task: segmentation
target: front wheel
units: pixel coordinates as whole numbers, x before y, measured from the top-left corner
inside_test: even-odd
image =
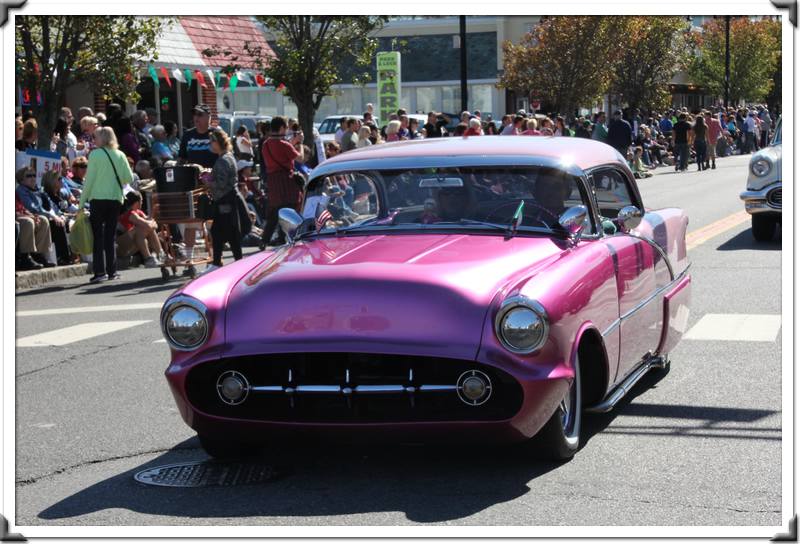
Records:
[[[773,218],[760,214],[755,214],[751,216],[752,233],[755,240],[761,242],[766,242],[772,240],[777,222]]]
[[[574,367],[575,377],[567,393],[549,420],[532,440],[531,445],[539,455],[547,459],[558,461],[571,459],[577,451],[579,446],[581,423],[581,396],[580,365],[578,356],[576,355]]]

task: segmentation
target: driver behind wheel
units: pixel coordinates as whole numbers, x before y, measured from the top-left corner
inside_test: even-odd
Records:
[[[438,207],[438,214],[441,221],[458,221],[462,219],[470,218],[474,209],[474,204],[471,192],[467,186],[459,187],[444,187],[439,190],[437,195]]]
[[[558,219],[566,210],[566,206],[565,201],[569,196],[571,192],[571,187],[562,176],[554,175],[544,175],[537,180],[534,190],[534,197],[539,207],[542,208],[540,219],[549,224],[555,223]]]

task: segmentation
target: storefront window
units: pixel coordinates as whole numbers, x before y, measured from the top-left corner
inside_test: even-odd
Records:
[[[480,110],[483,113],[492,113],[492,85],[488,84],[476,84],[469,87],[469,107],[470,111]]]
[[[442,94],[442,111],[446,113],[460,113],[461,109],[461,100],[459,87],[453,86],[441,86]]]
[[[430,111],[438,111],[436,97],[436,89],[433,87],[418,87],[416,90],[416,109],[417,109],[426,113]]]

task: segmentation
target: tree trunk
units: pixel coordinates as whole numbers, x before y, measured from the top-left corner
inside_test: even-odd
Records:
[[[316,110],[314,106],[312,97],[308,96],[298,101],[298,121],[304,133],[304,144],[308,146],[312,152],[312,157],[316,156],[316,147],[314,143],[313,128],[313,123]],[[318,157],[317,160],[311,162],[315,164],[319,163]]]

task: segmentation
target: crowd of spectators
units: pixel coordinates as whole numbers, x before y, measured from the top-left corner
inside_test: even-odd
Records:
[[[74,117],[71,108],[62,108],[50,139],[50,150],[61,156],[61,170],[51,170],[39,180],[33,168],[23,163],[16,172],[17,270],[30,270],[92,260],[96,282],[117,277],[115,256],[139,253],[146,267],[162,266],[167,249],[157,223],[142,210],[143,199],[139,189],[158,167],[186,163],[208,169],[210,194],[224,205],[213,208],[218,215],[241,197],[252,225],[244,229],[239,216],[217,215],[213,231],[213,268],[220,265],[223,248],[226,243],[240,259],[242,245],[283,244],[283,234],[276,228],[281,207],[300,208],[302,182],[317,164],[335,155],[390,142],[444,137],[527,136],[577,137],[601,141],[615,148],[628,162],[636,178],[650,177],[653,169],[667,165],[683,172],[693,163],[700,170],[716,168],[716,157],[752,152],[768,144],[777,119],[764,105],[735,108],[713,108],[690,112],[687,108],[645,112],[635,109],[614,111],[610,118],[602,111],[586,116],[545,115],[521,110],[494,120],[491,115],[465,111],[455,119],[443,113],[411,114],[401,109],[379,124],[370,105],[360,118],[344,116],[332,141],[323,142],[315,131],[312,150],[296,119],[277,117],[257,125],[257,141],[243,125],[232,136],[211,125],[211,110],[202,103],[193,109],[193,127],[179,135],[176,123],[153,124],[155,111],[138,110],[127,117],[119,104],[111,104],[104,115],[82,106]],[[68,234],[79,210],[89,211],[94,237],[94,254],[79,256],[70,248]],[[16,117],[16,148],[19,154],[37,148],[39,136],[36,120],[29,115]],[[188,229],[176,233],[181,258],[192,259],[195,233]]]

